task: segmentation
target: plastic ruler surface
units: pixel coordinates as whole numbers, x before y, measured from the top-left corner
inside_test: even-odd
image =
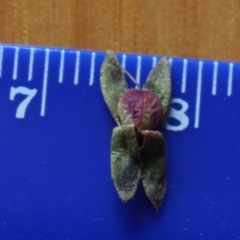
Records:
[[[165,137],[167,150],[167,178],[168,186],[166,196],[160,211],[156,212],[144,193],[141,184],[134,198],[126,204],[121,202],[113,186],[110,174],[110,146],[112,130],[116,125],[102,97],[99,80],[101,66],[106,53],[87,51],[31,47],[12,45],[0,45],[0,228],[0,239],[119,239],[240,239],[240,63],[204,61],[176,58],[169,58],[171,65],[173,90],[172,95],[172,106],[167,125],[160,128]],[[161,57],[124,54],[117,54],[119,61],[136,79],[139,83],[143,84],[149,72]]]

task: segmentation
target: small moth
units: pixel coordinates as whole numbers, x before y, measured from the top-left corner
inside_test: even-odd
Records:
[[[112,51],[107,51],[106,57],[101,69],[101,76],[100,80],[102,93],[105,101],[118,126],[114,128],[112,136],[111,149],[111,174],[115,188],[122,201],[126,202],[132,198],[136,192],[139,181],[141,180],[146,194],[149,199],[156,209],[159,210],[165,194],[166,188],[166,179],[165,175],[166,167],[166,156],[165,145],[163,135],[159,132],[154,130],[164,119],[168,111],[171,95],[171,82],[169,61],[165,58],[162,58],[151,71],[143,88],[140,88],[139,84],[130,76],[130,77],[137,85],[139,89],[129,89],[124,76],[124,71],[129,75],[127,71],[123,69]]]

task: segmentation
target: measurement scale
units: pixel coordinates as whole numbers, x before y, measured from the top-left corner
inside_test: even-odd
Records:
[[[166,125],[160,128],[166,140],[167,154],[167,176],[168,186],[166,196],[160,211],[156,212],[144,194],[141,185],[133,199],[126,204],[121,203],[114,189],[110,175],[110,144],[112,130],[116,125],[104,102],[100,89],[100,69],[106,53],[99,52],[6,45],[0,45],[0,189],[1,193],[0,204],[0,239],[87,239],[123,239],[240,239],[240,99],[240,63],[170,58],[173,89],[170,115]],[[117,54],[119,61],[136,79],[140,84],[144,83],[149,72],[161,57],[124,54]]]

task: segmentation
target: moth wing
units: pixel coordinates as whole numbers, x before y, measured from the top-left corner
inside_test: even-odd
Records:
[[[143,144],[141,148],[142,168],[142,182],[145,192],[149,199],[157,210],[159,209],[163,200],[165,194],[166,188],[166,179],[165,175],[166,167],[166,159],[165,146],[164,139],[161,133],[156,131],[149,131],[145,130],[147,131],[142,131],[143,139]]]
[[[127,83],[125,79],[123,70],[120,64],[112,51],[107,51],[106,57],[101,69],[101,74],[100,81],[102,93],[105,101],[113,116],[118,123],[118,121],[116,116],[117,114],[117,106],[119,99],[123,94],[123,93],[127,91],[128,87]]]
[[[165,116],[168,110],[170,102],[171,94],[171,80],[170,65],[167,59],[165,57],[161,59],[151,71],[147,79],[144,87],[149,90],[153,92],[160,98],[163,108],[163,112],[164,116]]]
[[[140,170],[139,163],[140,155],[139,148],[134,127],[133,125],[125,125],[114,128],[112,137],[111,156],[111,174],[114,184],[115,188],[117,191],[121,199],[126,202],[133,197],[136,191],[140,177]]]

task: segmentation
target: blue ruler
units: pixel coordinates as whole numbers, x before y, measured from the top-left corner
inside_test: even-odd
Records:
[[[140,187],[134,198],[125,205],[121,202],[113,186],[110,174],[110,149],[111,133],[116,124],[105,104],[100,89],[99,79],[100,69],[106,53],[97,52],[5,45],[0,45],[0,52],[0,239],[118,239],[240,239],[240,63],[202,61],[177,58],[170,58],[173,88],[171,113],[166,126],[161,128],[166,140],[167,152],[167,176],[168,186],[166,196],[160,211],[156,212]],[[149,72],[160,58],[151,56],[116,54],[120,62],[136,79],[139,83],[143,84]]]

